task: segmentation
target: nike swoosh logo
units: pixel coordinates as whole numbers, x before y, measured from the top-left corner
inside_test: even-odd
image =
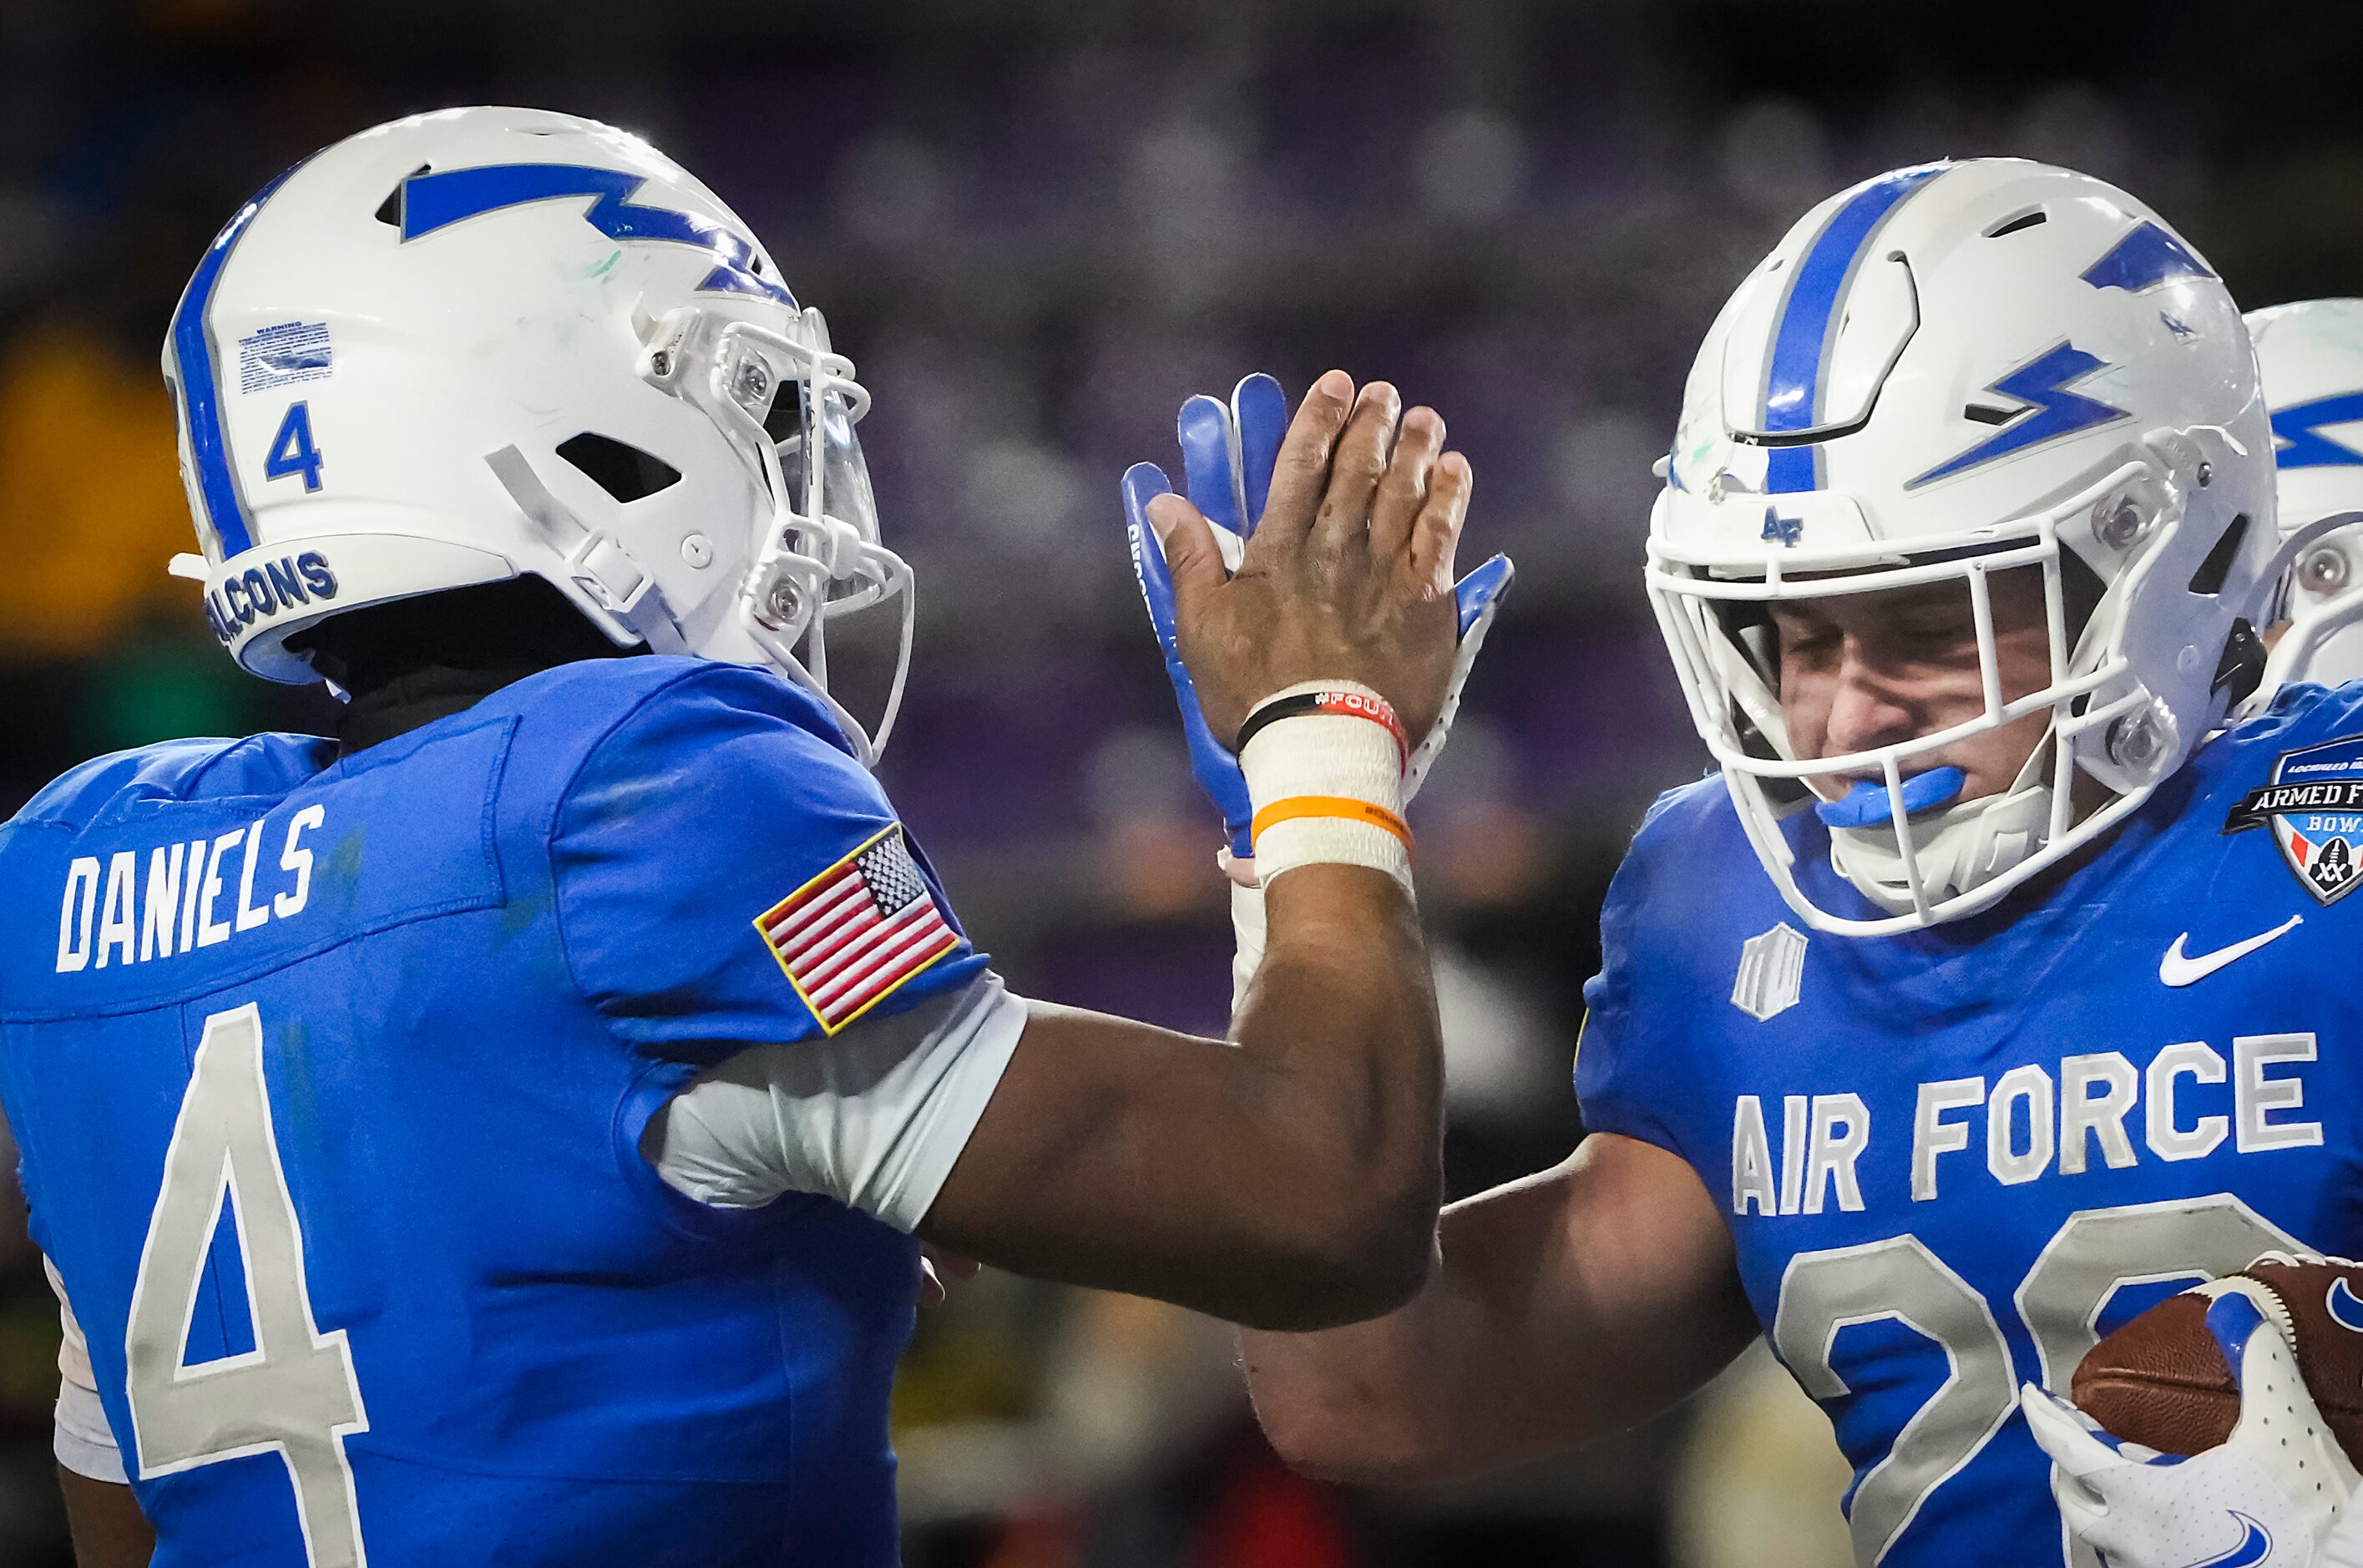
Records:
[[[2183,950],[2189,932],[2180,934],[2159,964],[2159,981],[2170,987],[2188,986],[2269,944],[2302,923],[2303,915],[2292,915],[2284,924],[2246,940],[2196,957],[2187,957]]]
[[[2242,1525],[2245,1530],[2241,1540],[2226,1551],[2191,1564],[2188,1568],[2255,1568],[2265,1562],[2272,1551],[2272,1537],[2258,1522],[2244,1514],[2228,1510],[2231,1518]]]
[[[2342,1327],[2351,1331],[2363,1333],[2363,1299],[2358,1299],[2343,1276],[2335,1280],[2326,1296],[2325,1303],[2328,1315]]]

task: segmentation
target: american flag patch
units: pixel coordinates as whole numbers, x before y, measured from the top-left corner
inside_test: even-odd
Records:
[[[961,943],[934,898],[896,824],[889,827],[759,917],[753,923],[798,994],[831,1035]]]

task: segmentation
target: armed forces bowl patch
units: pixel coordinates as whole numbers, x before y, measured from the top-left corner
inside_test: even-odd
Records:
[[[2358,881],[2358,846],[2363,846],[2363,736],[2344,738],[2281,754],[2274,765],[2269,783],[2248,792],[2228,815],[2223,831],[2229,834],[2268,826],[2293,873],[2323,905],[2333,903],[2355,888]]]
[[[831,1035],[941,958],[961,947],[962,939],[944,917],[905,842],[900,824],[890,826],[757,917],[756,928],[799,995]]]

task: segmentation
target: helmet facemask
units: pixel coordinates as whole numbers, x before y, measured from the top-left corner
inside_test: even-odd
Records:
[[[702,311],[677,310],[660,322],[642,361],[642,375],[706,412],[738,455],[760,474],[770,510],[754,520],[746,569],[730,608],[737,630],[771,662],[826,701],[866,762],[874,760],[886,744],[903,696],[914,639],[914,574],[901,557],[882,545],[874,498],[855,427],[871,403],[849,358],[832,351],[821,313],[808,306],[783,331]],[[874,732],[856,720],[829,691],[827,624],[889,601],[900,601],[896,665]]]
[[[1868,541],[1811,550],[1783,545],[1773,525],[1756,561],[1687,553],[1661,535],[1651,539],[1647,585],[1699,728],[1725,774],[1747,833],[1787,899],[1818,929],[1875,936],[1973,914],[2106,831],[2137,806],[2196,742],[2138,677],[2128,639],[2128,607],[2166,591],[2224,593],[2224,568],[2209,564],[2237,557],[2247,522],[2201,505],[2206,519],[2186,533],[2186,487],[2205,485],[2208,464],[2191,441],[2135,447],[2098,479],[2035,515],[1956,535],[1914,537],[1908,553]],[[1769,641],[1771,606],[1946,584],[1965,594],[1974,631],[1981,706],[1973,717],[1892,743],[1823,757],[1799,757],[1782,713],[1778,659]],[[2047,671],[2036,688],[2014,696],[2005,691],[1992,603],[1996,573],[2040,572]],[[1963,802],[1940,752],[2039,713],[2045,724],[2008,786]],[[1799,887],[1785,818],[1811,805],[1828,828],[1833,865],[1886,916],[1863,918],[1825,906]],[[1845,497],[1781,496],[1786,510]],[[2191,577],[2188,590],[2155,574]]]

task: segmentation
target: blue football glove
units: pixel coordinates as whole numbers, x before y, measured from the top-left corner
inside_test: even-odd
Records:
[[[1176,419],[1188,498],[1208,518],[1226,566],[1235,570],[1266,502],[1291,410],[1276,379],[1259,373],[1238,382],[1228,406],[1205,394],[1192,396]],[[1121,484],[1133,562],[1178,701],[1194,775],[1225,820],[1232,857],[1242,861],[1252,855],[1250,801],[1237,758],[1208,728],[1179,648],[1171,579],[1146,513],[1148,501],[1172,488],[1158,465],[1139,462],[1126,472]],[[1512,562],[1497,553],[1456,584],[1460,645],[1437,721],[1412,755],[1403,795],[1408,803],[1444,744],[1468,674],[1514,573]]]

